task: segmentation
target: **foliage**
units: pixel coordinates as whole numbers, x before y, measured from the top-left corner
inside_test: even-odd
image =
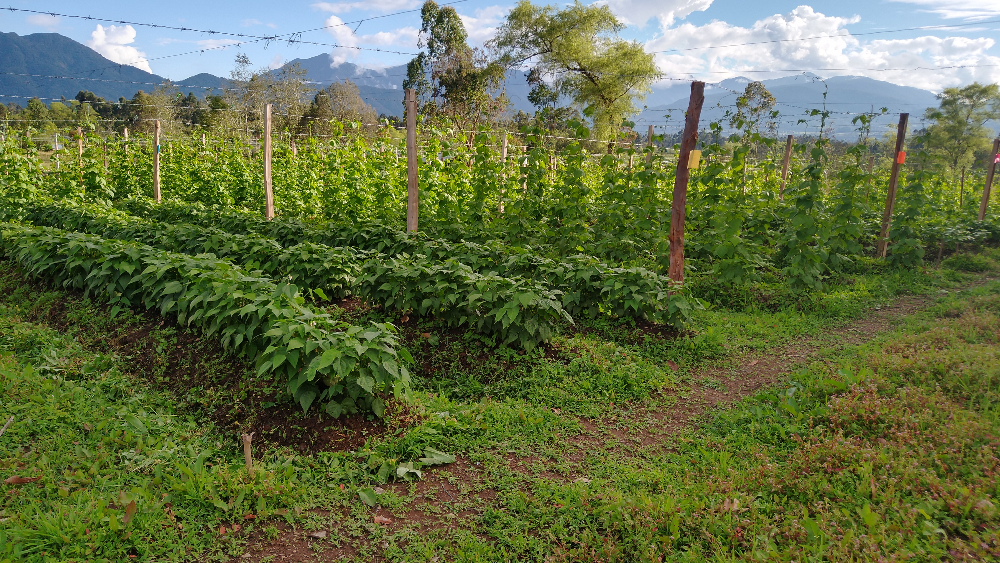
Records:
[[[288,381],[288,391],[306,411],[317,400],[333,415],[369,409],[381,417],[387,392],[403,398],[409,394],[408,353],[398,347],[392,325],[376,323],[367,328],[350,325],[307,307],[293,284],[277,284],[210,256],[193,257],[156,250],[146,246],[48,228],[32,228],[6,224],[1,242],[5,254],[19,261],[32,275],[46,278],[63,286],[102,296],[117,309],[140,307],[158,310],[161,315],[176,315],[179,323],[197,327],[210,336],[217,335],[224,346],[258,362],[258,375],[280,376]]]
[[[585,6],[579,2],[562,9],[550,5],[542,7],[534,5],[528,0],[521,0],[510,13],[489,44],[497,51],[497,58],[504,66],[513,67],[530,64],[538,77],[550,77],[556,90],[571,97],[576,105],[593,119],[595,136],[599,139],[610,139],[623,120],[638,112],[635,103],[644,97],[659,74],[652,55],[647,53],[639,42],[620,39],[617,35],[624,27],[607,6]]]

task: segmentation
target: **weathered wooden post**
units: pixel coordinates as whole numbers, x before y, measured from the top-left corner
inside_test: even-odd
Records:
[[[271,140],[272,104],[266,104],[264,115],[264,158],[265,208],[265,215],[267,220],[272,220],[274,217],[274,201],[272,183],[272,145]]]
[[[673,194],[669,239],[670,248],[669,265],[668,275],[675,283],[683,283],[684,255],[683,248],[685,211],[691,154],[696,146],[700,115],[704,101],[704,82],[696,81],[691,84],[691,94],[685,120],[685,127],[683,132]]]
[[[160,121],[156,120],[154,124],[154,155],[153,170],[154,196],[155,202],[159,203],[161,199],[160,172],[160,136],[161,128]]]
[[[405,96],[406,139],[407,155],[408,180],[407,223],[407,232],[414,232],[418,231],[419,200],[418,181],[418,168],[416,138],[416,117],[417,109],[415,89],[406,89]]]
[[[881,257],[886,257],[888,241],[897,188],[899,173],[902,165],[905,161],[905,154],[902,150],[904,142],[909,113],[901,113],[899,119],[893,164],[891,170],[886,203],[883,215],[881,230],[876,254]]]
[[[992,151],[990,156],[992,161],[989,165],[980,208],[978,218],[980,221],[984,221],[990,195],[992,183],[997,166],[1000,161],[1000,138],[996,138],[993,144]]]
[[[786,140],[786,146],[783,160],[782,171],[782,175],[779,193],[779,199],[783,199],[783,193],[786,186],[791,153],[793,144],[793,135],[789,134]]]

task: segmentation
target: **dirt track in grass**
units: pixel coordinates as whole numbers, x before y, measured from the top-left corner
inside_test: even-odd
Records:
[[[510,471],[557,481],[579,480],[584,473],[581,462],[588,452],[609,449],[633,453],[640,448],[669,447],[670,437],[695,424],[699,418],[716,408],[734,403],[780,381],[784,375],[828,350],[862,344],[893,329],[906,317],[930,307],[941,294],[903,296],[880,308],[871,311],[863,317],[825,331],[820,335],[797,338],[784,345],[764,352],[736,354],[696,370],[687,377],[691,384],[669,392],[658,408],[640,409],[629,414],[630,424],[605,425],[606,421],[580,420],[585,431],[568,441],[561,474],[551,470],[554,460],[506,455]],[[423,533],[448,530],[456,525],[456,519],[467,521],[483,511],[495,498],[496,492],[480,486],[485,480],[481,470],[461,458],[456,464],[426,471],[424,477],[414,489],[412,507],[405,519],[376,520],[389,533],[407,528]],[[249,561],[291,562],[309,552],[316,561],[335,560],[345,552],[337,550],[321,553],[310,550],[309,545],[315,541],[305,530],[283,527],[275,540],[268,540],[260,533],[250,539]],[[955,292],[987,283],[994,278],[981,278]],[[387,485],[403,493],[408,484]],[[710,387],[697,382],[713,379],[717,384]],[[373,521],[378,515],[378,511],[372,511]],[[672,403],[666,410],[661,405]]]

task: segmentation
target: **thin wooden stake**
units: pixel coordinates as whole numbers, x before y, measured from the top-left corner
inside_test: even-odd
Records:
[[[1000,136],[994,140],[990,156],[992,161],[989,165],[982,199],[978,217],[980,221],[984,220],[988,205],[991,190],[991,186],[1000,156]]]
[[[265,108],[264,123],[264,162],[265,206],[266,204],[265,215],[267,220],[271,220],[275,217],[274,206],[274,201],[272,183],[272,144],[271,139],[272,117],[272,104],[266,104]]]
[[[787,181],[788,172],[793,142],[793,135],[789,134],[786,140],[786,147],[783,159],[781,185],[780,183],[779,198],[783,200],[783,194]]]
[[[252,474],[253,468],[251,445],[254,433],[247,434],[245,433],[241,435],[244,453],[246,470],[248,474]]]
[[[108,167],[108,140],[109,139],[105,138],[103,144],[103,154],[104,166],[104,170],[107,171]]]
[[[154,124],[154,157],[153,168],[154,196],[155,202],[159,203],[161,199],[160,172],[160,139],[161,125],[159,120],[156,120]]]
[[[128,155],[128,146],[129,134],[127,126],[126,128],[123,128],[123,143],[124,153]]]
[[[965,169],[964,165],[961,172],[960,191],[960,208],[964,206],[964,184],[966,167]]]
[[[202,133],[201,136],[201,141],[204,148],[206,145],[206,137],[205,133]]]
[[[407,221],[407,232],[414,232],[418,231],[419,203],[418,172],[416,137],[416,117],[417,109],[415,89],[406,89],[405,96],[406,139],[408,180]]]
[[[877,255],[884,258],[887,254],[888,240],[897,189],[898,180],[900,169],[902,165],[902,150],[904,142],[909,113],[900,113],[894,156],[890,177],[886,201],[877,251]]]
[[[652,148],[653,146],[654,128],[653,124],[648,126],[647,145],[648,150],[646,158],[647,167],[652,164],[653,152]]]
[[[691,94],[685,120],[685,127],[683,132],[673,194],[669,239],[670,246],[669,266],[668,275],[676,283],[683,283],[684,256],[683,245],[686,198],[689,176],[689,163],[691,151],[696,147],[700,115],[704,101],[704,82],[696,81],[691,84]]]
[[[867,172],[866,187],[866,202],[870,201],[870,193],[871,183],[875,157],[874,155],[870,155],[869,160]]]
[[[501,168],[503,171],[503,179],[506,180],[506,165],[508,149],[508,136],[504,131],[501,148]],[[501,184],[499,207],[499,213],[503,214],[505,210],[504,198],[505,194],[505,182]]]

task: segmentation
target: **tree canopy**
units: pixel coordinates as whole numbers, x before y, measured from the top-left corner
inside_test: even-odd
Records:
[[[533,98],[546,103],[552,98],[543,89],[548,87],[542,77],[548,79],[553,89],[572,98],[574,104],[593,120],[595,136],[609,139],[624,119],[639,112],[635,102],[645,96],[660,73],[655,64],[653,55],[646,52],[640,42],[621,39],[617,34],[625,27],[606,5],[584,5],[578,1],[564,8],[534,5],[528,0],[520,0],[489,45],[495,50],[497,61],[507,68],[531,67],[530,76],[534,73],[536,94]]]
[[[929,108],[924,116],[933,122],[927,129],[927,147],[941,156],[953,170],[971,164],[975,152],[987,148],[990,142],[991,132],[985,125],[987,121],[1000,119],[1000,89],[997,84],[985,85],[975,82],[962,88],[947,88],[938,96],[940,103],[939,108]]]

